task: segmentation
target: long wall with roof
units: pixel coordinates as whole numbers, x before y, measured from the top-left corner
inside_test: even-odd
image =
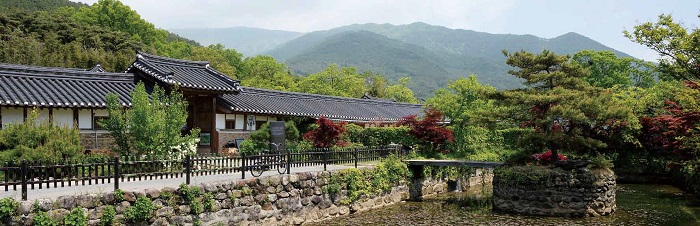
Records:
[[[212,151],[217,151],[230,141],[248,138],[250,132],[256,130],[266,122],[281,120],[286,117],[328,118],[335,121],[344,121],[360,123],[393,123],[408,115],[422,115],[422,105],[416,104],[398,103],[393,101],[338,97],[312,94],[279,91],[239,86],[239,82],[211,68],[207,62],[172,59],[138,52],[136,60],[126,73],[114,73],[104,72],[99,65],[92,69],[61,68],[6,64],[0,62],[0,126],[5,128],[8,124],[22,122],[32,110],[37,109],[39,120],[47,120],[55,124],[80,129],[83,143],[86,149],[107,149],[112,142],[107,131],[100,129],[96,122],[107,117],[106,104],[106,94],[115,92],[124,108],[131,106],[130,92],[135,86],[135,81],[149,81],[151,85],[170,86],[177,85],[192,96],[206,96],[216,103],[213,108],[207,109],[204,126],[210,129]]]

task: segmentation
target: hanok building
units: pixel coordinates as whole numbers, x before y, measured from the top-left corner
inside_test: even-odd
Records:
[[[202,138],[199,145],[199,152],[218,152],[226,142],[241,138],[248,138],[250,132],[258,129],[264,122],[282,120],[289,117],[305,117],[313,119],[323,116],[335,121],[344,121],[362,124],[386,124],[395,122],[406,115],[422,115],[422,105],[401,103],[391,101],[356,98],[349,98],[242,87],[239,82],[215,70],[206,61],[191,61],[168,58],[138,52],[136,59],[124,73],[106,73],[99,65],[91,69],[57,68],[4,64],[0,64],[0,122],[3,127],[10,123],[22,122],[30,111],[36,107],[39,119],[48,120],[57,125],[79,128],[81,132],[81,140],[87,149],[107,149],[112,141],[108,132],[99,127],[97,121],[107,117],[105,96],[109,93],[116,93],[124,107],[131,106],[130,92],[138,82],[143,82],[150,91],[155,84],[168,90],[177,86],[189,103],[187,124],[184,129],[201,128]]]

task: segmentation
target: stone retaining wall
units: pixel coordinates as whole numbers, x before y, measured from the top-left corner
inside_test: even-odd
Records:
[[[308,222],[314,222],[397,203],[409,199],[409,188],[407,183],[396,184],[390,191],[371,197],[366,197],[349,204],[341,204],[347,191],[341,191],[336,195],[330,195],[324,191],[324,187],[335,172],[329,172],[310,172],[254,178],[243,180],[206,183],[196,186],[202,193],[207,192],[213,194],[213,210],[196,215],[190,213],[190,206],[184,202],[178,189],[171,188],[125,191],[121,202],[115,202],[114,193],[96,194],[60,197],[55,200],[37,200],[37,207],[42,211],[46,211],[53,219],[60,220],[66,216],[72,208],[82,208],[87,214],[90,225],[98,225],[106,205],[114,204],[117,214],[115,219],[123,219],[124,210],[133,205],[138,197],[146,197],[153,201],[156,208],[149,222],[144,222],[140,225],[191,225],[198,221],[205,225],[296,225]],[[20,205],[20,216],[13,217],[10,225],[32,225],[34,201],[22,201]],[[448,191],[448,181],[444,179],[434,180],[430,179],[422,184],[426,195],[438,194]],[[469,179],[477,174],[463,177],[463,186],[475,186],[485,182],[485,178]],[[479,173],[480,178],[490,174]]]
[[[496,172],[493,183],[493,210],[527,215],[550,216],[578,217],[595,216],[603,216],[612,214],[616,210],[615,193],[616,185],[614,172],[607,170],[601,170],[591,171],[585,169],[566,170],[558,169],[550,170],[548,178],[532,183],[525,181],[516,181],[511,178],[507,180],[503,179],[500,173]]]

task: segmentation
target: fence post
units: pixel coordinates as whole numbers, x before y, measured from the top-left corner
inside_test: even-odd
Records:
[[[191,163],[191,158],[189,154],[185,156],[185,168],[186,180],[186,184],[189,185],[190,183],[190,177],[192,164]]]
[[[354,164],[355,168],[358,168],[358,149],[360,148],[355,147],[354,150]]]
[[[286,169],[286,174],[290,174],[291,168],[290,170],[291,164],[291,151],[289,150],[287,150],[287,154]]]
[[[119,158],[118,156],[114,158],[114,189],[115,191],[119,190],[119,183],[120,173],[119,162]]]
[[[321,149],[323,150],[323,170],[326,171],[327,169],[327,157],[328,149],[326,148]]]
[[[21,192],[22,200],[25,201],[27,200],[27,179],[28,169],[28,165],[26,160],[22,160],[21,167]]]
[[[245,179],[246,167],[246,154],[244,153],[242,153],[241,156],[242,167],[241,168],[242,177],[240,178]]]

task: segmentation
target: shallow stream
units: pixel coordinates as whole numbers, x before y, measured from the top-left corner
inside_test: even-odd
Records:
[[[422,202],[406,202],[379,209],[372,210],[332,219],[312,225],[700,225],[700,201],[672,186],[658,185],[618,184],[617,195],[617,209],[613,216],[590,218],[534,217],[497,213],[492,213],[491,208],[489,189],[477,189],[466,192],[456,193],[447,193],[436,196],[428,197]]]

